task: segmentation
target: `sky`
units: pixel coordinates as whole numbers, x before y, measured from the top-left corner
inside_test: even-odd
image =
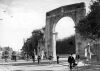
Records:
[[[0,46],[3,47],[8,46],[13,48],[13,50],[17,50],[16,51],[21,49],[23,44],[23,40],[29,38],[31,36],[31,32],[36,29],[38,29],[44,27],[46,23],[45,24],[46,20],[46,12],[50,11],[56,8],[66,5],[82,2],[85,2],[86,6],[86,10],[88,11],[89,10],[88,8],[90,1],[91,0],[0,0]],[[62,18],[57,24],[59,25],[57,25],[55,30],[58,32],[58,37],[56,38],[61,38],[59,39],[66,37],[64,36],[68,37],[73,34],[75,33],[74,30],[74,23],[72,19],[68,17],[66,17]],[[62,31],[65,30],[64,29],[69,31]],[[66,22],[68,23],[70,24],[66,24]],[[64,33],[67,32],[66,34]],[[61,24],[62,22],[62,26]]]

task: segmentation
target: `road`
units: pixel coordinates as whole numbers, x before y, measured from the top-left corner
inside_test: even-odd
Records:
[[[46,60],[41,61],[40,65],[39,63],[38,65],[37,60],[34,64],[32,61],[19,60],[16,62],[11,62],[13,61],[7,62],[1,62],[0,65],[0,71],[26,71],[39,70],[69,70],[68,64],[67,61],[63,61],[61,62],[60,60],[60,64],[58,64],[55,62],[54,62],[51,64]]]
[[[57,70],[64,71],[70,71],[69,66],[67,65],[69,65],[67,61],[66,62],[66,58],[65,60],[60,60],[60,64],[58,64],[55,62],[51,63],[53,64],[48,64],[50,63],[46,60],[42,60],[40,64],[37,63],[37,60],[34,64],[32,61],[18,60],[17,62],[12,61],[6,62],[0,61],[0,71],[33,71],[37,70],[46,71],[48,70],[53,71],[59,71]],[[78,66],[77,66],[71,71],[100,71],[100,65],[99,64],[97,65],[98,64],[92,65],[87,65],[89,66],[85,65],[82,65],[80,61],[80,65],[79,63]]]

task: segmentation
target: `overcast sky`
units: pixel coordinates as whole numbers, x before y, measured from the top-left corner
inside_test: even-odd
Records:
[[[12,47],[14,50],[18,50],[22,48],[23,43],[23,39],[26,39],[31,36],[31,32],[35,29],[41,28],[45,26],[45,23],[46,19],[45,21],[46,16],[45,16],[48,11],[52,10],[61,6],[67,5],[75,3],[84,2],[86,3],[86,7],[88,7],[89,3],[90,0],[0,0],[0,45],[1,47],[8,46]],[[59,34],[58,37],[58,38],[62,38],[66,36],[62,36],[64,35],[68,36],[67,37],[73,34],[74,34],[74,23],[72,19],[70,18],[62,18],[58,23],[58,25],[56,27],[56,31],[59,33],[63,32],[61,33],[63,34]],[[64,29],[69,31],[63,31],[61,30],[65,30]],[[70,24],[65,24],[66,22]],[[63,25],[59,24],[62,23]],[[89,9],[87,8],[86,8],[87,10]],[[64,33],[67,32],[67,34]]]

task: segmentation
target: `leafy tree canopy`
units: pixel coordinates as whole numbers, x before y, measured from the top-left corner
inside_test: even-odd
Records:
[[[37,54],[37,49],[39,41],[40,40],[44,39],[43,38],[44,33],[41,31],[41,29],[37,30],[35,30],[32,32],[32,36],[27,39],[24,43],[23,48],[22,46],[22,51],[30,56],[32,56],[34,52],[34,50],[35,50]]]
[[[90,8],[91,12],[90,10],[89,15],[88,13],[86,17],[85,17],[81,20],[80,20],[79,24],[77,24],[75,28],[76,28],[76,32],[77,32],[82,36],[86,38],[94,39],[99,38],[100,38],[100,0],[95,0],[97,1],[92,1],[92,5],[91,3]]]

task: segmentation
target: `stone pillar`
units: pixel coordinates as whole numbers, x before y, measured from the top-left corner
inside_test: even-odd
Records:
[[[51,29],[51,24],[50,26],[51,20],[50,22],[50,17],[47,16],[46,19],[46,23],[45,36],[45,49],[46,57],[47,59],[50,55],[50,49],[51,51],[50,47],[52,47],[49,45],[53,45],[49,43],[51,43],[51,38],[50,40],[51,36],[51,33],[50,35]]]
[[[87,59],[88,62],[91,58],[91,53],[90,48],[90,44],[89,42],[85,49],[85,56]]]
[[[88,43],[89,53],[89,59],[91,59],[91,54],[90,47],[91,47],[90,43]]]
[[[53,60],[56,61],[57,60],[56,57],[56,39],[57,33],[53,33],[53,38],[52,42],[53,54]]]
[[[87,48],[85,48],[85,56],[87,59]]]

